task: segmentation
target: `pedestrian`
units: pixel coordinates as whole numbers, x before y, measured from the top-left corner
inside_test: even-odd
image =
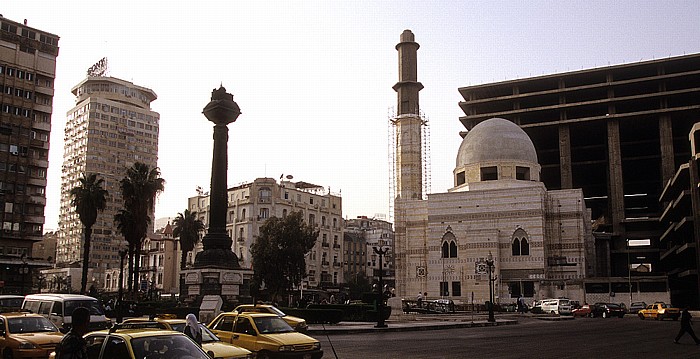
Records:
[[[679,332],[674,341],[674,343],[679,344],[679,339],[687,332],[694,340],[696,345],[700,345],[700,340],[696,336],[693,330],[692,325],[692,317],[687,308],[684,308],[681,314],[681,328]]]
[[[417,307],[420,308],[422,307],[423,296],[420,290],[416,298],[417,303]]]
[[[186,325],[183,331],[186,336],[190,337],[194,341],[201,347],[202,341],[202,332],[198,322],[197,318],[194,314],[190,313],[186,315]]]
[[[87,350],[87,343],[83,337],[83,335],[87,333],[90,321],[90,313],[88,309],[84,307],[78,307],[71,313],[72,325],[70,331],[64,336],[55,349],[56,359],[88,359]]]

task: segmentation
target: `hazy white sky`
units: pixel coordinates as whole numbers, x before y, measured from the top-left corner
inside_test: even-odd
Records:
[[[397,80],[397,53],[394,47],[403,29],[412,29],[420,46],[418,54],[418,77],[425,87],[421,92],[421,106],[431,126],[432,192],[443,192],[452,186],[452,172],[459,143],[459,87],[525,77],[700,52],[700,1],[693,1],[257,1],[146,1],[23,0],[3,2],[0,12],[5,17],[60,36],[54,103],[45,229],[57,229],[65,113],[75,104],[70,88],[82,80],[88,67],[106,55],[109,59],[111,75],[153,89],[159,97],[151,106],[161,114],[159,164],[167,187],[157,202],[156,217],[174,216],[185,209],[197,186],[210,187],[212,125],[201,113],[215,87],[223,83],[244,112],[229,128],[229,186],[265,176],[276,178],[283,174],[342,192],[344,216],[389,214],[389,182],[387,116],[397,97],[391,87]]]

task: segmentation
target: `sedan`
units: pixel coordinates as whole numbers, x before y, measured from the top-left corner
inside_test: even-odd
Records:
[[[587,304],[585,304],[579,308],[573,310],[572,313],[573,317],[587,317],[591,316],[591,306]]]
[[[646,303],[642,301],[643,302],[632,302],[628,312],[632,314],[636,314],[641,310],[646,308],[647,306],[647,304]]]
[[[591,310],[591,317],[599,317],[606,318],[616,316],[620,318],[623,318],[625,314],[625,310],[618,304],[612,303],[595,303]]]

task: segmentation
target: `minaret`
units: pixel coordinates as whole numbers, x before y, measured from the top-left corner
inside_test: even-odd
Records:
[[[419,91],[424,87],[417,79],[417,51],[419,44],[414,41],[414,34],[409,30],[404,30],[400,37],[400,41],[396,46],[399,57],[399,81],[392,87],[397,93],[398,101],[397,105],[398,111],[394,122],[396,130],[396,197],[403,200],[422,199],[422,151],[421,147],[422,121],[419,109]]]

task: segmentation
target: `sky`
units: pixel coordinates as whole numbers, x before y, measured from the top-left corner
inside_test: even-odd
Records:
[[[418,44],[418,79],[425,87],[420,94],[420,106],[430,123],[431,192],[444,192],[453,185],[452,172],[461,138],[459,87],[668,57],[700,52],[700,1],[270,1],[144,1],[24,0],[3,2],[0,13],[7,18],[60,36],[57,62],[48,177],[45,231],[58,229],[63,137],[66,114],[76,103],[70,89],[85,78],[86,69],[103,57],[108,58],[111,75],[154,90],[159,98],[150,105],[160,114],[159,167],[167,185],[157,201],[156,218],[175,216],[187,208],[187,198],[196,195],[196,187],[210,188],[213,126],[200,112],[210,99],[212,89],[224,86],[241,108],[242,114],[229,128],[228,186],[249,182],[259,177],[293,176],[294,180],[314,183],[342,194],[344,217],[390,215],[389,119],[397,100],[392,87],[398,80],[397,44],[403,29],[411,29]]]

